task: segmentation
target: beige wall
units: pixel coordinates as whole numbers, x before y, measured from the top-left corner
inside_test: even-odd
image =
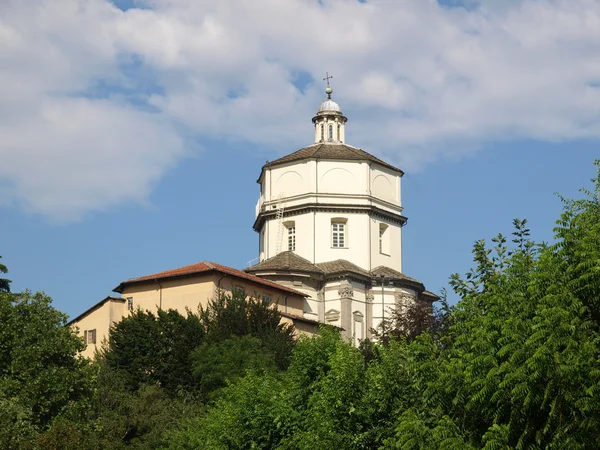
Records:
[[[129,285],[125,287],[122,293],[123,298],[133,298],[133,308],[138,309],[147,310],[155,313],[160,308],[164,310],[174,309],[185,315],[186,308],[196,312],[200,306],[205,307],[210,299],[214,297],[215,289],[215,278],[213,274],[205,274],[176,279],[157,281],[151,281]]]
[[[225,293],[230,293],[237,288],[243,289],[249,296],[259,298],[269,296],[272,304],[277,304],[281,311],[302,315],[304,300],[302,296],[283,292],[277,289],[232,276],[216,273],[208,273],[190,277],[163,281],[159,282],[148,282],[126,286],[122,294],[124,298],[133,298],[134,309],[140,308],[154,312],[160,307],[165,310],[174,309],[185,315],[186,308],[196,313],[200,306],[204,308],[208,305],[209,300],[215,297],[216,291],[219,286]]]
[[[86,347],[82,353],[83,356],[93,358],[96,349],[100,349],[104,340],[108,338],[108,333],[111,325],[121,320],[126,312],[126,304],[118,300],[109,300],[77,321],[72,323],[71,327],[78,330],[78,335],[83,338],[86,330],[96,330],[96,343],[86,344]]]
[[[92,358],[96,349],[99,349],[104,339],[108,339],[109,327],[129,315],[127,298],[133,298],[133,309],[140,309],[156,313],[160,306],[164,310],[173,309],[185,315],[187,309],[197,313],[200,306],[206,307],[210,299],[214,298],[218,285],[225,293],[231,293],[234,289],[241,288],[250,296],[262,299],[264,295],[269,296],[271,303],[277,305],[279,311],[302,317],[304,306],[304,296],[280,291],[276,288],[267,286],[244,279],[217,273],[208,273],[198,275],[169,280],[144,282],[126,286],[122,294],[124,302],[117,299],[109,300],[94,308],[80,319],[71,323],[71,327],[78,327],[78,333],[83,339],[85,330],[96,330],[96,344],[88,344],[82,355]]]

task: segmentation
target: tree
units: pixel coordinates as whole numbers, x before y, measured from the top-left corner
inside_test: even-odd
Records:
[[[193,375],[190,354],[203,340],[205,332],[198,316],[188,311],[185,317],[175,310],[159,310],[156,315],[150,312],[138,310],[110,328],[107,346],[100,358],[111,368],[122,372],[127,387],[134,392],[143,384],[157,384],[172,394],[182,389],[192,391],[196,388],[196,383]]]
[[[71,328],[66,326],[67,317],[52,307],[50,298],[41,293],[34,294],[28,291],[18,294],[0,293],[0,377],[1,428],[8,431],[13,437],[0,433],[0,448],[14,448],[17,440],[28,434],[45,429],[71,403],[90,394],[91,390],[87,360],[76,355],[83,349],[83,343]],[[15,447],[23,447],[22,443]]]
[[[292,326],[281,323],[281,315],[277,309],[266,301],[250,297],[242,290],[235,290],[230,294],[220,291],[214,299],[210,300],[206,308],[201,308],[199,314],[206,333],[207,342],[221,342],[233,336],[253,336],[259,338],[264,348],[273,354],[277,367],[283,370],[289,364],[289,360],[294,344],[294,330]]]
[[[445,291],[444,291],[440,300],[441,306],[437,307],[426,301],[416,300],[397,308],[390,309],[386,318],[380,323],[376,329],[372,329],[373,336],[380,342],[386,344],[392,340],[404,339],[410,342],[424,332],[439,333],[448,326],[453,308],[448,304]]]
[[[4,278],[0,278],[0,292],[9,293],[10,293],[10,286],[11,280],[6,279]],[[0,273],[4,274],[8,273],[8,270],[6,266],[2,264],[0,264]],[[2,258],[0,255],[0,259]]]
[[[276,370],[275,358],[272,352],[265,347],[259,338],[247,335],[242,337],[234,336],[219,342],[204,342],[194,350],[191,357],[194,373],[201,392],[207,397],[214,392],[225,386],[227,381],[231,381],[244,375],[249,369],[258,372],[270,372]]]
[[[598,197],[580,201],[565,201],[565,209],[558,222],[555,245],[537,245],[530,240],[526,220],[514,220],[513,248],[510,252],[502,234],[494,239],[495,247],[489,250],[483,241],[477,241],[473,250],[476,267],[463,278],[454,274],[450,284],[462,297],[452,318],[453,323],[443,341],[444,347],[434,362],[428,361],[416,368],[427,385],[422,402],[399,416],[396,439],[387,440],[387,448],[561,448],[575,449],[596,448],[600,445],[600,336],[597,321],[598,294],[600,287],[598,264],[598,244],[600,237],[598,222]]]
[[[283,372],[251,372],[230,382],[205,415],[186,421],[166,437],[169,448],[245,449],[261,448],[296,449],[486,449],[591,449],[600,448],[600,297],[600,203],[600,181],[596,180],[596,189],[583,200],[567,201],[556,229],[556,245],[536,245],[530,238],[526,220],[515,219],[511,241],[501,234],[494,238],[490,249],[485,241],[477,241],[473,248],[474,268],[464,276],[452,275],[451,286],[461,298],[457,306],[443,311],[442,327],[423,327],[412,333],[408,323],[397,321],[396,332],[384,343],[366,343],[358,350],[330,330],[323,330],[321,336],[301,339],[292,351],[289,367]]]

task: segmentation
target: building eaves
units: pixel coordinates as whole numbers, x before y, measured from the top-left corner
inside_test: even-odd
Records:
[[[418,288],[422,292],[425,290],[424,285],[418,280],[408,276],[400,272],[390,268],[386,266],[379,266],[374,269],[371,272],[372,279],[375,281],[383,277],[389,279],[398,281],[403,282]]]
[[[312,319],[305,318],[305,317],[292,314],[283,312],[280,312],[280,316],[288,318],[297,321],[319,326],[324,324],[322,323]]]
[[[351,274],[358,275],[365,278],[370,278],[369,272],[350,262],[346,260],[342,259],[337,260],[319,263],[316,264],[316,266],[323,270],[326,276],[342,275],[347,274]]]
[[[145,276],[134,278],[122,282],[112,291],[122,293],[126,286],[144,282],[177,278],[200,274],[214,271],[229,275],[250,281],[256,284],[267,286],[283,291],[306,297],[306,294],[296,290],[256,276],[252,274],[236,269],[209,261],[202,261],[202,262]]]
[[[316,143],[298,150],[275,160],[268,162],[262,167],[261,174],[257,181],[259,183],[264,169],[297,161],[312,159],[335,160],[348,160],[367,161],[374,162],[389,169],[398,173],[402,176],[405,173],[400,169],[359,148],[345,144],[324,142],[326,143]]]
[[[280,253],[273,257],[245,269],[244,270],[251,273],[266,271],[293,271],[311,273],[324,274],[323,270],[306,259],[299,256],[292,251],[286,251]]]
[[[430,291],[426,290],[422,293],[423,296],[428,297],[434,300],[439,300],[440,298],[438,295]]]

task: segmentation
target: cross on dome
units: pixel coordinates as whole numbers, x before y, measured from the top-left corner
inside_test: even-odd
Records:
[[[333,76],[329,76],[328,72],[326,72],[326,77],[322,79],[327,82],[327,87],[325,91],[328,96],[328,99],[331,99],[331,95],[333,91],[331,87],[330,86],[329,80],[333,78]]]

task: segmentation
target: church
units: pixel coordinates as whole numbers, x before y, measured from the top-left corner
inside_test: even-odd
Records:
[[[259,253],[254,265],[240,270],[207,261],[123,281],[114,290],[119,296],[107,297],[68,323],[78,329],[87,345],[84,355],[92,357],[96,347],[107,337],[110,326],[138,308],[153,311],[173,308],[183,313],[206,305],[218,290],[229,291],[239,289],[277,305],[284,319],[301,332],[314,333],[320,323],[339,327],[346,338],[356,343],[367,338],[392,309],[414,302],[434,303],[439,297],[425,289],[424,284],[402,272],[402,228],[407,222],[401,203],[401,182],[403,171],[363,150],[345,143],[347,118],[332,97],[332,88],[327,84],[325,99],[312,119],[315,143],[263,165],[257,180],[260,190],[253,226],[258,235]]]

